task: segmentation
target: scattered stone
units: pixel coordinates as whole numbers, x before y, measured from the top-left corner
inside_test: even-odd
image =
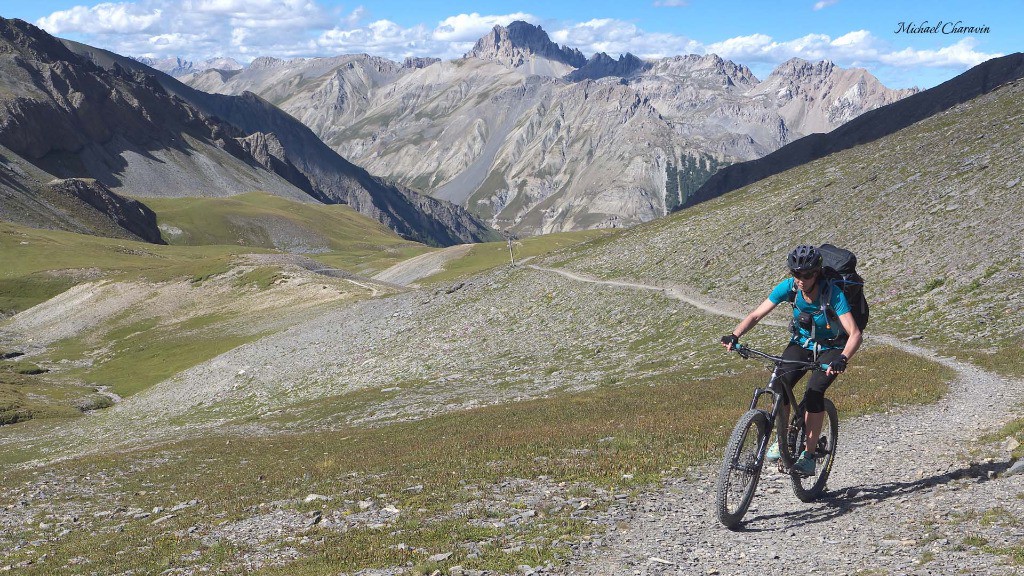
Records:
[[[169,510],[169,512],[177,512],[198,504],[198,500],[193,499],[187,502],[183,502],[176,505]]]
[[[1024,458],[1016,462],[1008,469],[1004,472],[1003,476],[1010,476],[1018,474],[1024,473]]]
[[[316,525],[320,523],[322,519],[322,512],[318,510],[312,513],[310,519],[307,524],[308,528],[309,527]]]
[[[433,555],[428,558],[428,561],[433,562],[442,562],[446,560],[453,555],[452,551],[445,553],[441,553]]]
[[[304,498],[303,502],[308,504],[313,502],[320,501],[329,501],[330,499],[329,497],[319,494],[311,493]]]
[[[414,486],[410,486],[403,489],[404,494],[405,493],[418,494],[422,492],[424,488],[423,484],[419,484]]]

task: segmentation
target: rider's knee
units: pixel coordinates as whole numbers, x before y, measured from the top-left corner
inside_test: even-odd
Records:
[[[806,389],[804,396],[804,405],[807,412],[816,413],[824,411],[825,407],[824,400],[824,392],[811,389]]]

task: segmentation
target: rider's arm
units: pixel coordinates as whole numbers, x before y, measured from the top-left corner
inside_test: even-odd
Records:
[[[771,299],[767,299],[743,319],[734,329],[733,334],[740,337],[751,329],[777,306]]]
[[[862,333],[855,321],[851,312],[848,312],[838,317],[848,335],[847,341],[842,353],[849,360],[859,348],[862,342]]]

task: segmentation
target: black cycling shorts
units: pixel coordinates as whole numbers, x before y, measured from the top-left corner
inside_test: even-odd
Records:
[[[779,379],[792,389],[795,385],[806,373],[807,369],[797,365],[782,363],[779,368]],[[813,371],[808,382],[807,391],[813,390],[823,395],[838,375],[827,376],[825,372]],[[809,362],[815,361],[813,351],[806,349],[795,343],[791,343],[784,351],[781,356],[785,359],[794,361]],[[819,352],[817,362],[823,364],[829,364],[841,355],[842,349],[829,349]],[[784,402],[788,405],[788,399],[784,397]],[[805,391],[805,401],[807,396]]]

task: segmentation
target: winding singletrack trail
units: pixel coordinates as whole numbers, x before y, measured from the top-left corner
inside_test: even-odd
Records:
[[[867,338],[940,363],[956,372],[947,395],[935,404],[911,407],[841,421],[837,456],[826,496],[813,503],[803,504],[792,494],[789,477],[766,466],[752,506],[739,530],[728,531],[716,520],[714,483],[718,464],[695,470],[689,477],[669,480],[660,488],[612,507],[603,518],[610,527],[607,537],[582,548],[573,559],[568,573],[592,576],[674,574],[994,574],[1024,574],[1024,565],[1011,563],[1015,550],[1024,552],[1024,474],[1002,476],[1010,464],[1007,452],[986,459],[975,455],[977,437],[1019,415],[1024,383],[883,335],[869,334]],[[710,313],[739,319],[744,313],[728,303],[703,301],[691,288],[596,278],[563,270],[530,266],[579,281],[644,290],[656,290]],[[746,406],[736,406],[738,418]]]

